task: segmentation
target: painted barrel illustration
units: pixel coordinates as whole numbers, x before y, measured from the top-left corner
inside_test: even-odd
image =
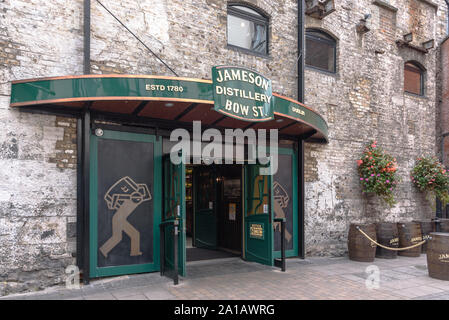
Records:
[[[435,227],[435,223],[433,220],[429,220],[426,219],[422,220],[414,220],[413,222],[419,223],[421,227],[422,237],[423,240],[427,240],[428,241],[431,232],[435,232],[436,231]],[[426,253],[427,249],[427,242],[421,246],[422,248],[422,253]]]
[[[449,281],[449,233],[434,232],[430,234],[430,239],[428,243],[427,252],[427,261],[429,276],[437,279]]]
[[[351,224],[349,229],[348,238],[348,245],[349,259],[351,260],[363,262],[370,262],[374,261],[376,250],[376,245],[366,238],[361,232],[357,230],[357,226],[371,238],[377,242],[376,232],[376,228],[375,224]]]
[[[416,244],[422,241],[422,236],[421,227],[419,223],[413,222],[397,222],[399,238],[399,247],[402,248],[411,246]],[[418,246],[407,250],[399,251],[398,255],[402,256],[413,257],[419,257],[421,253],[421,246]]]
[[[395,248],[399,247],[399,240],[397,224],[395,223],[382,222],[376,224],[376,228],[377,242],[385,246]],[[385,249],[379,246],[377,246],[376,252],[375,256],[379,258],[392,259],[397,258],[397,251]]]

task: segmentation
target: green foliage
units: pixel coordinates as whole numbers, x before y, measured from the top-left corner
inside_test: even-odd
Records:
[[[436,157],[422,157],[417,159],[414,167],[411,173],[411,181],[420,191],[425,192],[429,195],[439,198],[443,203],[444,207],[449,201],[449,174]]]
[[[391,207],[395,204],[393,192],[396,187],[398,182],[397,172],[397,166],[396,159],[386,153],[378,146],[376,141],[371,141],[366,147],[362,155],[361,159],[357,160],[358,170],[363,193],[373,193],[377,195]]]

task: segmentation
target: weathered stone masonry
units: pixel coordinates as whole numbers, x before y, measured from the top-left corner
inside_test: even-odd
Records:
[[[426,1],[388,1],[389,7],[382,5],[381,1],[336,1],[336,11],[322,20],[307,17],[306,26],[325,30],[337,38],[337,74],[329,74],[306,69],[306,103],[325,115],[329,125],[330,143],[324,146],[306,145],[306,171],[309,175],[306,179],[306,249],[308,254],[342,254],[347,250],[346,243],[347,230],[351,222],[397,221],[428,217],[433,215],[429,205],[410,183],[409,174],[416,158],[423,154],[433,155],[436,151],[436,114],[437,104],[436,77],[438,69],[437,48],[432,49],[426,54],[407,48],[399,48],[395,42],[407,33],[414,32],[414,44],[418,45],[425,40],[434,39],[437,44],[445,37],[447,8],[444,1],[433,1],[437,8]],[[402,181],[396,193],[397,204],[391,209],[382,205],[377,198],[362,196],[357,175],[356,162],[366,144],[370,139],[378,141],[381,146],[398,159],[399,171]],[[426,69],[425,98],[403,93],[403,65],[408,60],[419,61]],[[362,35],[356,32],[355,25],[366,14],[372,15],[366,20],[370,31]]]
[[[408,48],[398,48],[394,41],[413,30],[417,44],[433,37],[437,44],[444,37],[447,9],[443,0],[434,0],[436,7],[423,0],[388,0],[394,11],[370,1],[335,0],[336,11],[322,20],[307,17],[306,27],[322,28],[337,38],[337,74],[329,74],[309,69],[305,70],[306,103],[324,116],[329,124],[330,141],[328,145],[306,144],[306,253],[315,255],[328,254],[341,255],[346,251],[346,234],[350,222],[385,220],[394,221],[429,216],[431,212],[423,197],[414,190],[409,182],[408,174],[415,157],[423,153],[435,154],[436,150],[435,126],[436,96],[435,82],[438,63],[435,48],[425,55]],[[0,294],[41,288],[64,281],[64,267],[74,263],[76,212],[76,123],[74,119],[17,112],[9,108],[10,81],[19,79],[76,74],[81,74],[83,69],[82,0],[72,1],[2,0],[0,6],[0,170]],[[114,0],[106,2],[108,7],[182,77],[210,78],[210,66],[224,64],[240,65],[257,70],[273,80],[273,90],[287,96],[296,97],[297,17],[297,0],[249,0],[245,3],[257,6],[270,17],[270,57],[263,58],[228,49],[226,45],[226,1],[208,0],[171,1],[161,0],[143,1]],[[93,73],[115,73],[172,75],[93,0],[92,5],[91,60]],[[385,208],[374,198],[362,197],[356,174],[356,161],[365,143],[373,138],[397,157],[403,182],[397,193],[398,204],[392,209]],[[416,97],[403,93],[403,63],[409,60],[419,61],[426,69],[426,97]],[[371,31],[363,35],[357,34],[355,26],[366,13],[372,14],[368,22]]]

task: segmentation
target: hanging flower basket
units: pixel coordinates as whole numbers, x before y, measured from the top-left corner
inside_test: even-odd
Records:
[[[449,201],[449,174],[436,157],[422,157],[417,159],[411,173],[411,181],[421,192],[425,192],[429,201],[430,201],[433,207],[435,197],[442,201],[444,207]]]
[[[376,141],[371,141],[366,147],[362,155],[361,159],[357,160],[359,177],[362,188],[362,193],[370,194],[374,194],[378,196],[387,204],[391,207],[395,204],[394,196],[393,193],[399,180],[396,173],[397,167],[396,158],[394,158],[390,155],[385,153],[382,148],[378,147]]]

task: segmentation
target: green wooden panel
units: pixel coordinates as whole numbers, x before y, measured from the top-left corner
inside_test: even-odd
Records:
[[[163,161],[164,171],[164,207],[163,220],[166,221],[177,219],[179,223],[178,246],[178,271],[181,276],[186,276],[186,229],[185,222],[186,224],[185,186],[185,162],[175,166],[171,161],[169,155],[165,155]],[[173,238],[169,234],[172,227],[167,227],[167,231],[165,237],[165,241],[166,245],[165,250],[167,267],[173,266]]]
[[[272,176],[267,175],[263,176],[259,174],[259,169],[263,166],[257,165],[248,165],[245,166],[245,181],[244,185],[245,191],[245,215],[244,222],[245,226],[244,230],[245,234],[245,260],[252,261],[268,265],[273,265],[273,233],[272,220],[273,214],[271,205],[273,201],[270,190],[272,187]]]

